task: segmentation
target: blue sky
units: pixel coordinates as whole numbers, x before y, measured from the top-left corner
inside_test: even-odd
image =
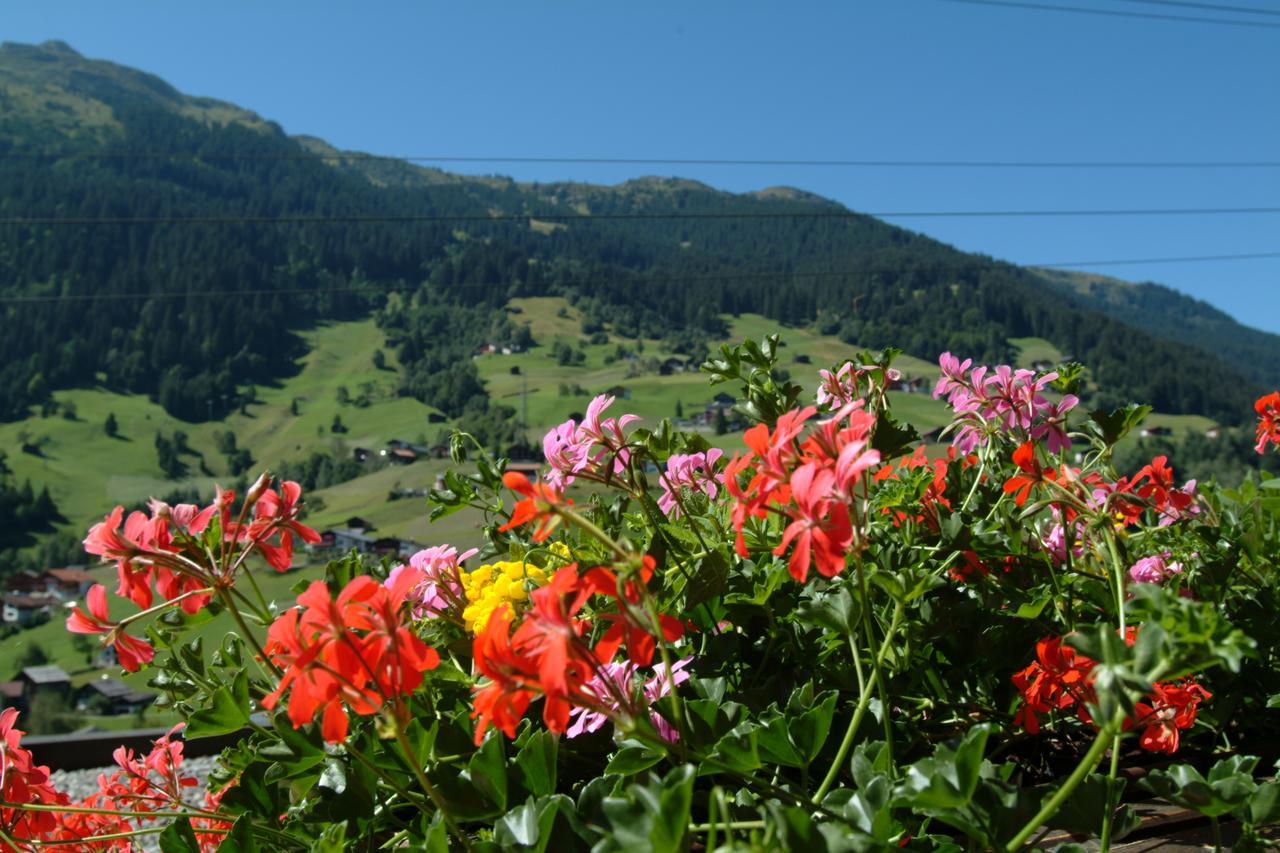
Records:
[[[281,123],[288,132],[320,136],[340,147],[400,155],[926,160],[1280,160],[1280,30],[1059,13],[925,0],[853,0],[839,3],[663,2],[274,3],[164,4],[153,2],[80,3],[44,0],[6,7],[0,39],[28,42],[59,38],[86,54],[154,71],[186,92],[234,101]],[[566,179],[613,183],[641,174],[681,174],[733,191],[785,184],[812,190],[863,211],[1280,206],[1280,170],[972,170],[738,166],[530,165],[495,163],[449,168],[545,181]],[[1280,214],[1148,217],[894,220],[963,248],[1025,263],[1280,252]],[[1126,279],[1159,281],[1215,304],[1250,325],[1280,333],[1280,258],[1241,261],[1094,268]],[[1068,0],[1081,8],[1215,15],[1115,0]]]

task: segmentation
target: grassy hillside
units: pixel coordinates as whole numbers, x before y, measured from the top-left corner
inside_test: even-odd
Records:
[[[677,403],[681,404],[687,418],[700,409],[719,391],[709,386],[706,375],[695,369],[663,376],[643,366],[650,359],[661,361],[673,355],[656,340],[635,341],[612,336],[607,344],[586,344],[580,329],[581,314],[558,296],[511,300],[517,322],[528,323],[538,344],[528,352],[510,355],[492,354],[477,356],[476,362],[491,398],[520,410],[527,404],[529,432],[536,439],[548,428],[584,410],[591,397],[620,385],[631,395],[615,407],[640,415],[652,424],[663,417],[675,417]],[[771,332],[779,332],[785,345],[782,361],[795,380],[816,390],[817,370],[855,355],[858,348],[807,328],[780,328],[776,322],[753,313],[730,318],[730,334],[721,343],[758,339]],[[946,409],[927,395],[892,393],[903,415],[924,430],[944,422]],[[904,355],[897,364],[905,373],[933,380],[937,375],[937,366],[916,358]],[[580,365],[560,365],[551,351],[557,342],[580,348],[586,357]],[[636,352],[636,360],[608,360],[620,345]],[[561,394],[561,386],[581,388],[581,394]]]
[[[396,397],[395,358],[387,352],[387,370],[373,367],[373,353],[383,345],[383,337],[372,320],[324,325],[304,334],[311,352],[299,363],[298,373],[276,387],[258,387],[257,402],[219,422],[191,424],[173,418],[144,396],[119,394],[101,389],[60,391],[55,396],[60,404],[73,403],[77,415],[74,421],[57,416],[0,424],[0,446],[17,478],[48,485],[59,508],[77,530],[115,503],[137,502],[187,485],[209,493],[215,480],[226,484],[233,480],[215,444],[215,433],[233,431],[240,447],[250,448],[260,465],[300,458],[315,449],[336,449],[344,453],[352,446],[380,446],[393,436],[412,440],[441,428],[427,423],[431,408],[411,398]],[[153,441],[157,432],[170,436],[176,429],[187,433],[191,448],[203,455],[203,472],[200,457],[185,456],[191,476],[177,482],[163,479]],[[346,387],[352,400],[367,392],[368,407],[338,404],[338,387]],[[113,413],[120,427],[116,438],[106,436],[103,425],[109,413]],[[330,432],[336,414],[349,431],[340,435]],[[40,456],[21,451],[23,444],[38,446]]]
[[[374,355],[385,343],[372,319],[321,326],[304,333],[310,352],[299,363],[297,373],[276,387],[258,387],[257,402],[221,421],[191,425],[173,418],[145,397],[95,389],[57,392],[57,401],[75,405],[75,421],[57,415],[0,425],[0,443],[17,478],[48,486],[72,532],[78,533],[116,503],[134,503],[187,486],[209,495],[215,482],[231,483],[225,459],[216,449],[215,435],[230,429],[255,458],[255,468],[301,459],[316,449],[346,456],[354,446],[381,449],[390,438],[431,442],[452,424],[428,422],[432,409],[411,398],[396,397],[395,357],[386,352],[386,370],[374,368]],[[546,429],[584,411],[591,397],[620,385],[630,394],[615,407],[638,414],[650,425],[675,414],[678,402],[687,418],[700,411],[716,392],[697,369],[662,376],[644,365],[673,355],[657,341],[614,337],[604,344],[585,344],[579,312],[558,296],[512,299],[509,308],[515,321],[529,324],[538,344],[528,352],[510,355],[487,354],[474,359],[491,399],[527,412],[528,438],[536,444]],[[313,522],[330,527],[355,514],[371,519],[385,533],[421,541],[461,541],[474,534],[477,520],[458,515],[447,520],[444,531],[428,530],[422,498],[387,499],[392,492],[430,487],[449,464],[448,460],[422,460],[410,466],[394,466],[318,492],[324,507],[312,512]],[[729,342],[779,331],[785,344],[782,363],[803,386],[816,389],[817,370],[853,355],[857,348],[807,328],[780,328],[759,314],[730,318]],[[153,441],[157,431],[167,436],[183,430],[195,455],[184,457],[190,476],[176,482],[163,478]],[[946,421],[946,408],[929,394],[891,393],[897,412],[923,431]],[[1019,350],[1019,365],[1062,355],[1041,338],[1012,340]],[[1150,423],[1170,426],[1177,432],[1202,431],[1213,423],[1205,417],[1156,414]],[[906,374],[934,381],[937,365],[905,355],[897,363]],[[557,343],[569,344],[585,353],[582,364],[560,365],[552,352]],[[339,388],[346,388],[351,400],[367,396],[368,406],[338,403]],[[120,426],[116,438],[107,437],[102,425],[111,412]],[[637,354],[636,360],[612,358],[620,345]],[[336,415],[349,431],[338,435],[330,430]],[[713,443],[731,447],[737,438],[709,436]],[[21,451],[24,444],[39,447],[40,456]]]

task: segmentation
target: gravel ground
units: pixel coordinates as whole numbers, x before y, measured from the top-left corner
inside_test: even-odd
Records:
[[[86,797],[98,790],[98,778],[101,774],[114,772],[117,768],[114,766],[72,771],[58,770],[51,773],[51,780],[56,789],[66,792],[73,801]],[[183,775],[195,777],[199,781],[198,785],[184,790],[184,800],[192,805],[198,806],[204,802],[207,776],[215,765],[218,756],[205,756],[184,759],[180,768]],[[159,850],[157,836],[153,835],[137,839],[137,849],[147,851]]]

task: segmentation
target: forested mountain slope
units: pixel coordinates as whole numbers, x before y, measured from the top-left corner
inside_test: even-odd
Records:
[[[1157,336],[1173,340],[1181,340],[1225,361],[1253,380],[1272,388],[1280,386],[1280,336],[1246,326],[1204,301],[1180,293],[1168,287],[1151,282],[1135,283],[1099,275],[1059,270],[1039,270],[1040,274],[1063,294],[1085,308],[1099,311]]]
[[[472,179],[380,159],[338,156],[318,139],[288,137],[278,126],[231,105],[182,95],[152,75],[83,57],[62,43],[0,48],[0,293],[25,299],[2,303],[6,334],[0,337],[0,419],[22,419],[54,389],[92,384],[153,395],[170,413],[191,421],[220,417],[237,405],[240,387],[275,380],[293,370],[303,345],[297,332],[320,320],[377,314],[404,367],[400,389],[453,415],[498,423],[469,356],[477,342],[519,338],[522,330],[501,309],[513,296],[566,295],[585,314],[584,331],[608,322],[615,334],[668,338],[674,347],[693,352],[724,328],[723,314],[758,312],[785,324],[817,323],[820,329],[866,346],[896,345],[927,359],[946,349],[984,359],[1009,358],[1011,337],[1043,337],[1089,366],[1106,402],[1132,398],[1150,402],[1162,411],[1202,413],[1230,423],[1246,416],[1258,374],[1186,346],[1188,341],[1128,323],[1125,312],[1068,298],[1035,272],[963,252],[796,190],[733,195],[687,180],[644,178],[609,188],[575,184],[526,185],[499,178]]]

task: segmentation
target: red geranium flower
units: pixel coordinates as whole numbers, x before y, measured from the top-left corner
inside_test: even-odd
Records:
[[[1008,480],[1003,487],[1005,493],[1014,495],[1015,504],[1022,507],[1029,497],[1033,487],[1043,482],[1056,480],[1057,472],[1052,468],[1041,467],[1036,455],[1034,442],[1030,441],[1024,443],[1015,450],[1012,457],[1020,472]]]
[[[1255,409],[1259,418],[1256,430],[1256,437],[1257,441],[1255,449],[1258,453],[1264,453],[1268,443],[1280,448],[1280,392],[1273,392],[1258,399],[1255,403]]]
[[[565,503],[562,492],[548,485],[541,483],[532,483],[527,476],[518,472],[506,472],[503,477],[503,484],[525,498],[514,505],[510,520],[498,530],[505,532],[537,519],[538,525],[532,538],[536,542],[541,542],[546,540],[559,522],[559,516],[554,513],[554,508]]]

